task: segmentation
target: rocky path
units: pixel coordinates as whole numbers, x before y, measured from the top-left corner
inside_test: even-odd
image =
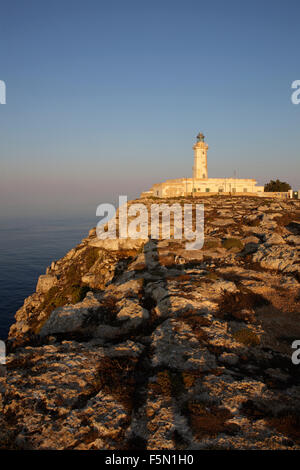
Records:
[[[166,240],[123,240],[110,246],[97,238],[94,230],[62,259],[52,263],[38,283],[36,292],[26,300],[16,315],[16,323],[11,327],[8,344],[9,351],[5,391],[2,395],[0,442],[1,448],[37,449],[300,449],[300,366],[292,363],[292,342],[300,339],[300,204],[296,201],[281,201],[246,198],[211,197],[204,200],[205,208],[205,243],[202,250],[186,251],[183,243]]]

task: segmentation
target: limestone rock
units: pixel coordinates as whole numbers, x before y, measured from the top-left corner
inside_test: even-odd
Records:
[[[230,218],[225,218],[227,219],[216,219],[211,222],[212,225],[215,226],[225,226],[229,225],[234,224],[234,219]]]
[[[220,361],[230,366],[232,366],[236,365],[239,361],[239,359],[237,355],[236,354],[228,353],[225,352],[220,355],[219,360]]]
[[[37,291],[26,299],[18,311],[7,342],[7,366],[0,373],[0,449],[23,449],[132,450],[138,448],[150,450],[259,449],[299,450],[300,381],[298,370],[291,360],[291,342],[300,337],[299,316],[300,269],[299,256],[300,201],[261,200],[255,197],[195,197],[194,202],[205,203],[205,244],[202,250],[186,251],[185,240],[98,240],[95,229],[61,259],[53,262],[38,282]],[[245,248],[238,252],[223,249],[221,242],[228,238],[240,239]],[[184,199],[166,199],[165,203],[192,202]],[[150,210],[151,199],[144,198],[143,201]]]
[[[292,266],[294,262],[296,262],[298,258],[298,254],[291,246],[272,245],[271,247],[261,246],[258,250],[253,256],[253,262],[259,262],[263,268],[271,269],[276,270],[282,271]]]
[[[36,291],[39,293],[45,293],[49,291],[50,289],[51,288],[57,284],[57,277],[53,275],[49,274],[47,274],[39,276],[38,282],[36,287]]]
[[[273,233],[273,234],[266,236],[266,238],[265,245],[267,246],[276,245],[280,245],[285,243],[284,239],[278,234],[277,233]]]
[[[40,335],[43,336],[60,333],[75,332],[84,329],[85,324],[91,315],[99,310],[100,304],[91,292],[83,301],[75,305],[69,305],[55,309],[51,314],[49,318],[42,327],[40,331]]]
[[[152,336],[154,352],[152,362],[154,366],[162,366],[171,367],[182,370],[196,369],[200,371],[208,371],[216,366],[215,358],[206,348],[201,346],[198,341],[192,330],[187,324],[170,319],[165,321],[162,325],[155,330]]]
[[[136,327],[140,325],[143,321],[149,319],[149,312],[143,308],[139,305],[138,301],[134,301],[129,299],[126,299],[120,303],[122,306],[116,317],[119,321],[123,322],[126,321],[130,321],[132,327]]]
[[[295,235],[291,235],[287,237],[286,240],[289,243],[291,243],[295,245],[300,245],[300,236]]]

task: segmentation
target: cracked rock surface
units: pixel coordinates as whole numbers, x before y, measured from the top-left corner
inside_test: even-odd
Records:
[[[201,250],[186,251],[185,241],[140,239],[130,240],[98,240],[95,229],[63,258],[53,262],[38,282],[36,292],[26,299],[17,313],[7,341],[7,367],[0,370],[0,448],[5,449],[232,449],[300,449],[300,366],[292,363],[292,342],[300,339],[300,201],[284,201],[247,197],[223,197],[193,199],[205,205],[205,243]],[[192,202],[183,198],[162,200],[165,204]],[[138,200],[148,206],[153,200]]]

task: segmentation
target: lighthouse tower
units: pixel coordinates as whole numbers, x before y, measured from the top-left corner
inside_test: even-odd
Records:
[[[200,132],[197,136],[197,141],[195,145],[193,147],[194,151],[194,155],[193,178],[196,179],[206,179],[208,178],[207,167],[207,151],[209,147],[208,146],[204,141],[205,136],[201,133]]]

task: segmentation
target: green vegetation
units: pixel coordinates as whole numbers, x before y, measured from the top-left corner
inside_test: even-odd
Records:
[[[56,308],[65,305],[67,302],[67,300],[63,294],[59,289],[57,286],[54,286],[49,289],[49,291],[45,294],[45,298],[43,303],[42,308],[43,309],[47,311],[51,311]]]
[[[219,246],[219,242],[215,240],[208,240],[204,242],[203,250],[204,249],[211,249],[215,248]]]
[[[73,285],[77,285],[80,283],[81,279],[81,271],[80,266],[79,266],[75,263],[73,263],[66,272],[66,277],[67,283]]]
[[[87,251],[85,255],[85,267],[88,271],[90,269],[97,260],[99,256],[99,249],[95,247],[90,247]]]
[[[85,298],[86,294],[90,289],[87,285],[76,285],[66,286],[60,290],[57,286],[52,287],[46,294],[42,307],[43,310],[49,313],[56,308],[61,307],[69,303],[75,304],[81,301]]]
[[[90,289],[88,286],[84,285],[82,286],[73,286],[73,289],[71,295],[71,301],[73,304],[77,303],[81,301],[85,298],[86,294]]]
[[[86,294],[90,289],[87,285],[83,284],[81,280],[83,273],[87,273],[97,260],[99,256],[99,249],[95,247],[88,247],[83,249],[80,256],[65,270],[65,279],[60,287],[54,286],[46,293],[42,307],[42,309],[48,313],[50,313],[56,308],[61,307],[69,303],[75,304],[83,300]]]
[[[269,183],[265,184],[264,189],[265,192],[286,192],[291,189],[291,187],[288,183],[280,181],[278,178],[276,181],[272,180]]]
[[[239,239],[233,238],[228,238],[222,242],[222,246],[226,249],[228,250],[232,248],[237,248],[241,250],[243,249],[243,244]]]
[[[219,279],[219,277],[216,273],[212,272],[209,272],[206,276],[206,278],[213,280],[215,280]]]

